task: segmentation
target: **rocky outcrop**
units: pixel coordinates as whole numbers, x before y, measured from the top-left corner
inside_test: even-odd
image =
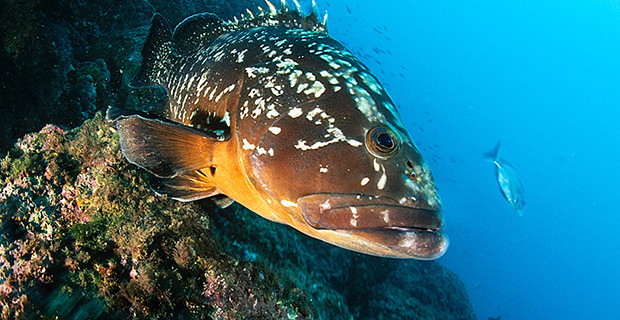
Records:
[[[19,0],[0,2],[0,91],[2,116],[0,120],[0,151],[7,151],[16,139],[29,132],[38,131],[48,122],[68,128],[75,127],[109,105],[144,107],[160,103],[163,96],[160,92],[134,92],[127,87],[128,81],[139,67],[141,47],[148,33],[152,16],[156,12],[160,12],[174,25],[190,15],[202,12],[213,12],[225,19],[244,13],[246,8],[255,9],[259,4],[264,6],[264,2],[255,0],[224,1],[212,0],[197,1],[183,0],[136,0],[118,1],[102,0],[74,1]]]

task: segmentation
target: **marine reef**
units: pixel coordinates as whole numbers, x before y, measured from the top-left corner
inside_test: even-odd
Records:
[[[128,163],[121,154],[117,133],[101,113],[109,105],[136,110],[138,105],[154,106],[162,102],[162,92],[137,93],[126,85],[139,63],[140,45],[146,36],[152,14],[158,10],[174,23],[195,12],[210,11],[227,18],[247,7],[257,7],[256,1],[115,1],[97,0],[93,1],[13,1],[1,3],[0,93],[2,98],[0,186],[0,319],[449,319],[476,319],[466,291],[458,277],[437,262],[386,259],[358,254],[316,241],[286,226],[272,223],[235,204],[223,209],[209,199],[187,204],[156,195],[150,188],[149,174]]]

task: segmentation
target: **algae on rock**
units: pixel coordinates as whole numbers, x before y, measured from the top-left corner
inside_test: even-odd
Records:
[[[27,135],[0,163],[0,232],[0,301],[3,319],[52,317],[81,319],[92,318],[168,318],[173,317],[226,319],[231,318],[280,318],[292,315],[305,318],[313,315],[308,299],[301,297],[296,288],[279,286],[277,276],[268,268],[237,259],[222,252],[213,240],[209,217],[204,216],[199,205],[181,203],[157,196],[147,187],[146,174],[132,167],[122,157],[114,131],[99,114],[77,129],[68,133],[54,126],[47,126],[41,132]]]

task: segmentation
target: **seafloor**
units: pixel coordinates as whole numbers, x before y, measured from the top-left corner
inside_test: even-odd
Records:
[[[192,13],[210,11],[226,18],[258,5],[252,1],[40,1],[0,1],[0,110],[0,153],[0,293],[1,319],[435,319],[476,319],[465,289],[457,276],[436,262],[409,261],[377,258],[346,251],[307,237],[290,228],[267,221],[237,205],[221,210],[209,200],[185,204],[154,195],[148,186],[149,175],[126,162],[121,155],[115,131],[101,116],[108,105],[145,110],[162,102],[163,96],[159,90],[133,91],[126,85],[141,59],[139,53],[153,13],[159,11],[175,24]]]

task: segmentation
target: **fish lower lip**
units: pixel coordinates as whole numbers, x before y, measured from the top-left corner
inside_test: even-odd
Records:
[[[315,194],[299,198],[298,202],[302,216],[309,225],[317,229],[339,230],[356,229],[388,229],[396,231],[422,231],[433,232],[441,229],[444,223],[441,211],[434,209],[403,206],[388,198],[384,197],[338,194]]]

